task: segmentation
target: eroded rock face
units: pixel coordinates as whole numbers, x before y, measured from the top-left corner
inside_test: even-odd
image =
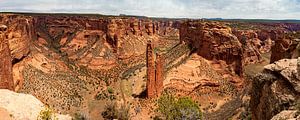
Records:
[[[154,47],[151,41],[148,41],[147,46],[146,54],[147,54],[146,58],[147,70],[147,84],[146,82],[147,88],[147,97],[149,98],[153,98],[158,97],[162,94],[164,87],[163,83],[164,79],[165,68],[164,65],[165,63],[164,56],[158,53],[154,56]]]
[[[33,21],[32,17],[19,15],[2,15],[3,18],[2,19],[0,22],[0,24],[3,24],[7,26],[7,31],[5,37],[8,41],[10,50],[11,50],[12,59],[17,61],[18,60],[25,56],[27,56],[29,52],[30,41],[34,38],[34,34]]]
[[[4,36],[3,37],[4,41],[8,41],[7,42],[2,44],[7,44],[9,48],[5,53],[6,54],[10,54],[10,58],[9,63],[4,63],[7,65],[13,65],[13,72],[9,70],[7,70],[11,72],[8,74],[13,74],[13,86],[18,89],[14,89],[17,91],[20,87],[24,80],[21,76],[21,72],[17,71],[16,70],[14,65],[20,61],[28,55],[30,51],[30,48],[32,40],[36,38],[34,26],[33,22],[33,18],[29,16],[18,15],[8,14],[4,14],[0,16],[2,19],[0,20],[0,24],[3,24],[7,26],[7,28]],[[7,77],[8,80],[11,77]]]
[[[256,32],[252,30],[236,30],[232,33],[234,33],[242,44],[244,61],[245,65],[248,64],[260,62],[262,58],[261,57],[261,53],[260,49],[263,47],[261,42],[262,41],[258,39],[258,36]]]
[[[271,51],[271,48],[273,44],[273,42],[270,35],[271,35],[271,30],[256,30],[256,32],[258,36],[257,36],[260,41],[261,39],[262,48],[261,46],[260,52],[262,53],[266,53]]]
[[[285,58],[290,58],[287,56],[290,56],[288,51],[291,44],[291,40],[290,39],[286,39],[284,36],[284,31],[272,31],[271,34],[271,39],[275,41],[275,45],[274,46],[273,45],[271,49],[272,53],[271,56],[270,63],[272,63],[278,60]]]
[[[0,25],[0,62],[0,89],[7,89],[14,90],[13,76],[12,71],[12,65],[11,58],[12,60],[11,54],[8,43],[8,40],[5,38],[7,29],[8,29],[7,26],[3,25]]]
[[[41,16],[34,17],[34,23],[37,33],[37,39],[41,45],[47,45],[52,47],[57,50],[68,54],[64,54],[71,60],[74,61],[77,65],[85,66],[91,69],[109,69],[112,67],[116,66],[117,59],[129,59],[130,57],[137,56],[144,54],[145,52],[147,40],[157,41],[159,36],[164,32],[165,28],[171,29],[165,34],[178,36],[178,32],[176,32],[178,26],[167,26],[160,25],[161,21],[133,18],[111,17],[98,17],[96,18],[84,16],[45,16],[41,15]]]
[[[11,67],[0,65],[0,74],[5,74],[5,79],[9,78],[6,73],[12,74],[16,87],[17,91],[33,94],[39,99],[52,107],[57,111],[66,113],[74,107],[81,107],[82,103],[82,88],[86,88],[95,89],[88,85],[97,83],[101,80],[106,80],[110,82],[117,80],[130,68],[143,66],[145,63],[145,53],[147,40],[151,40],[155,42],[165,39],[169,36],[175,37],[176,41],[171,44],[177,42],[178,38],[178,23],[174,24],[163,24],[169,21],[165,20],[142,18],[116,17],[111,17],[71,15],[50,15],[40,14],[36,15],[26,14],[0,14],[0,23],[7,25],[7,34],[3,36],[7,42],[0,42],[1,46],[5,43],[7,50],[0,54],[0,60],[5,62],[0,62]],[[92,74],[97,76],[98,80],[77,74],[84,72],[86,74]],[[62,77],[59,73],[68,74],[73,77]],[[57,86],[70,86],[64,89]],[[57,81],[59,82],[51,82],[51,80]],[[6,70],[11,69],[13,64],[13,70]]]
[[[165,70],[164,65],[165,64],[164,61],[165,61],[163,56],[159,54],[156,54],[156,64],[155,62],[156,66],[155,76],[156,92],[158,97],[162,94],[164,86],[163,84],[164,78],[164,68]]]
[[[243,50],[242,45],[234,34],[232,34],[231,28],[216,22],[201,22],[197,21],[193,22],[188,21],[188,22],[183,23],[180,30],[180,37],[181,41],[191,44],[193,47],[197,49],[197,53],[201,56],[207,59],[211,60],[215,59],[218,60],[222,60],[226,61],[227,64],[230,65],[234,72],[240,75],[242,75],[243,61]]]
[[[284,110],[295,110],[295,106],[299,100],[300,91],[299,86],[300,86],[299,71],[297,69],[300,59],[282,59],[272,64],[265,66],[264,72],[256,76],[253,81],[252,86],[252,90],[250,104],[251,109],[252,113],[252,118],[255,120],[271,119],[275,115]]]
[[[146,58],[147,66],[146,64],[147,68],[147,84],[146,82],[147,88],[147,96],[148,98],[152,98],[156,97],[157,94],[156,91],[155,74],[155,65],[154,50],[153,52],[154,47],[152,43],[151,42],[150,40],[147,44],[147,49],[146,54],[147,54]]]

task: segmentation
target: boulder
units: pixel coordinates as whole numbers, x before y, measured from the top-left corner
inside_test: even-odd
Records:
[[[300,115],[297,115],[297,112],[299,111],[293,110],[285,110],[281,112],[274,116],[271,120],[299,120],[300,119]]]
[[[45,106],[45,105],[35,97],[31,95],[27,94],[20,93],[16,93],[12,91],[4,89],[0,89],[0,108],[2,108],[6,110],[11,115],[13,119],[18,120],[36,120],[38,117],[42,109],[43,110]],[[57,120],[71,120],[72,118],[68,115],[60,115],[58,114],[54,116],[59,119]]]
[[[264,71],[253,78],[250,105],[251,110],[252,114],[252,118],[255,120],[261,120],[270,119],[282,111],[287,110],[295,110],[295,106],[298,104],[300,91],[299,90],[300,81],[297,69],[298,64],[300,61],[300,59],[283,59],[271,64],[264,67]]]
[[[270,64],[268,65],[263,68],[267,71],[275,72],[279,74],[292,85],[297,92],[300,92],[300,78],[298,74],[300,74],[300,70],[298,73],[297,68],[297,67],[299,63],[297,62],[300,62],[300,58],[297,59],[299,60],[295,59],[284,59],[274,62],[276,63]]]

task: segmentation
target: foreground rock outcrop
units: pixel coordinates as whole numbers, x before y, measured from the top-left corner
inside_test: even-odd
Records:
[[[28,94],[17,93],[4,89],[0,89],[0,108],[1,108],[7,111],[12,120],[36,120],[40,114],[40,112],[44,109],[45,105],[43,103],[33,96]],[[69,120],[73,119],[69,116],[67,115],[61,115],[57,114],[55,115],[58,120]]]
[[[300,58],[297,59],[283,59],[276,62],[272,64],[265,66],[265,71],[260,74],[256,76],[253,80],[252,86],[252,90],[250,104],[252,115],[253,120],[263,120],[270,119],[277,114],[284,114],[280,111],[289,110],[297,110],[297,106],[299,106],[300,86]],[[293,116],[298,116],[298,114]]]
[[[271,120],[299,120],[300,118],[300,116],[297,110],[285,110],[281,112],[273,117],[272,118]]]

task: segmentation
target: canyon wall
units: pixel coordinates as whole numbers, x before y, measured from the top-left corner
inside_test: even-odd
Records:
[[[12,71],[11,55],[10,50],[8,44],[8,40],[7,42],[6,36],[5,34],[7,30],[7,26],[3,25],[0,24],[0,62],[0,89],[5,89],[14,90],[13,76]]]
[[[119,66],[124,66],[131,67],[140,63],[145,63],[145,52],[147,41],[151,40],[155,42],[159,41],[163,37],[179,37],[179,32],[178,28],[180,23],[176,20],[144,18],[124,17],[118,17],[78,15],[56,15],[34,14],[0,14],[0,23],[7,26],[5,34],[2,37],[5,42],[1,42],[3,46],[8,46],[9,49],[5,49],[8,47],[0,47],[4,48],[1,54],[3,61],[10,62],[12,63],[4,63],[9,66],[12,65],[13,68],[6,67],[0,70],[6,70],[0,72],[6,75],[13,73],[14,84],[17,90],[21,89],[24,83],[23,70],[28,63],[32,64],[37,68],[43,71],[51,71],[59,69],[66,70],[66,68],[50,68],[49,60],[61,60],[63,63],[56,64],[60,66],[67,66],[71,69],[87,68],[91,70],[103,71],[96,74],[100,76],[111,76],[118,77],[118,73],[123,69]],[[4,69],[12,69],[12,71]],[[4,77],[9,79],[9,77]]]
[[[158,41],[160,36],[178,36],[178,31],[176,27],[178,27],[178,22],[174,22],[161,20],[131,18],[117,17],[97,17],[75,16],[39,16],[34,18],[38,36],[38,40],[45,45],[49,45],[62,52],[71,60],[75,62],[76,64],[87,67],[91,69],[97,69],[99,68],[108,69],[116,64],[116,59],[128,59],[134,56],[139,56],[145,53],[147,40]]]
[[[9,49],[7,50],[5,54],[10,54],[10,58],[9,62],[13,65],[12,73],[8,73],[13,75],[13,84],[16,89],[14,90],[16,90],[21,87],[24,80],[22,75],[19,71],[19,69],[23,68],[16,64],[24,58],[27,57],[30,52],[30,47],[32,44],[32,40],[35,39],[35,31],[33,22],[33,18],[29,16],[18,15],[10,14],[1,14],[0,17],[0,24],[7,26],[7,28],[5,34],[3,38],[7,43]],[[5,64],[8,65],[10,64]]]
[[[9,43],[9,47],[11,51],[12,59],[15,61],[17,61],[23,57],[28,55],[29,51],[29,47],[31,43],[31,41],[34,37],[35,33],[35,31],[33,27],[34,26],[33,22],[33,18],[29,16],[16,15],[6,14],[2,15],[0,15],[0,24],[6,25],[8,28],[6,34],[6,38],[4,39],[7,39]]]
[[[0,65],[0,78],[1,88],[7,88],[25,93],[32,94],[45,103],[49,105],[59,112],[65,112],[69,110],[74,106],[79,107],[84,103],[80,91],[84,89],[93,89],[94,85],[101,83],[101,85],[104,80],[106,85],[123,78],[127,71],[130,75],[132,70],[139,69],[145,66],[147,40],[151,40],[154,44],[162,46],[167,42],[177,43],[179,34],[179,22],[175,20],[126,17],[116,17],[85,15],[59,15],[29,14],[0,14],[0,23],[6,25],[6,35],[1,36],[1,48],[6,48],[0,52],[1,60],[5,65]],[[152,88],[155,96],[159,95],[163,88],[162,82],[164,69],[162,63],[153,61],[154,69],[152,76],[154,84]],[[162,41],[170,38],[174,41]],[[158,61],[163,61],[163,59],[158,59]],[[153,56],[153,60],[157,59]]]
[[[260,49],[264,46],[262,46],[261,41],[262,40],[258,39],[258,36],[256,32],[251,30],[236,30],[232,32],[234,33],[233,34],[237,36],[238,39],[242,45],[243,51],[244,60],[245,65],[248,64],[252,64],[258,62],[259,62],[263,59],[261,57],[261,53]]]
[[[237,37],[232,33],[231,28],[224,25],[220,23],[214,22],[192,21],[188,21],[183,23],[180,29],[180,40],[183,42],[190,44],[195,48],[197,53],[201,56],[209,60],[224,60],[227,64],[231,66],[232,71],[239,75],[243,75],[243,50],[242,45],[239,41]]]
[[[244,51],[245,60],[245,64],[254,63],[258,61],[261,61],[261,54],[269,52],[271,52],[270,64],[271,63],[273,63],[278,60],[286,58],[290,59],[293,58],[297,58],[299,55],[299,45],[298,47],[299,41],[297,35],[298,34],[294,31],[293,32],[289,31],[289,28],[285,28],[283,25],[282,28],[278,28],[277,30],[234,30],[233,32],[238,38],[243,45]],[[297,30],[298,29],[294,29],[292,30]]]
[[[227,23],[234,29],[233,33],[237,36],[241,43],[242,43],[246,44],[247,48],[256,48],[261,54],[264,53],[271,52],[271,56],[270,63],[272,63],[281,59],[288,58],[297,58],[299,49],[298,42],[299,44],[299,24],[295,23],[281,22],[276,23],[272,22],[261,23],[257,22],[250,23],[246,22],[233,22],[231,23]],[[253,54],[258,52],[252,52],[252,54],[247,53],[246,56],[256,56]],[[250,61],[255,61],[256,57],[251,57]],[[244,52],[256,50],[254,49],[252,50],[248,49]],[[247,61],[246,59],[246,64],[249,63],[249,58]],[[245,40],[247,42],[242,42]]]
[[[300,57],[300,49],[299,33],[295,32],[277,31],[272,31],[272,36],[274,39],[275,43],[272,47],[271,52],[272,52],[271,56],[270,63],[274,63],[276,61],[283,59],[291,59]]]
[[[272,46],[271,50],[272,52],[270,60],[270,63],[272,63],[281,59],[286,58],[290,58],[288,57],[289,55],[287,54],[291,54],[288,51],[289,48],[291,44],[291,40],[290,39],[286,39],[284,35],[284,31],[272,31],[271,34],[271,38],[275,41],[275,45]]]
[[[285,23],[280,24],[274,23],[263,24],[257,23],[238,23],[237,27],[231,24],[237,24],[233,22],[232,23],[220,22],[215,22],[200,20],[188,20],[183,22],[180,28],[180,38],[181,42],[190,44],[195,48],[198,55],[210,60],[224,60],[237,74],[241,74],[243,66],[250,64],[261,62],[263,61],[262,54],[272,52],[270,62],[272,63],[275,61],[285,58],[295,58],[298,56],[299,46],[298,47],[299,39],[298,41],[286,36],[286,32],[295,32],[296,28],[299,24]],[[233,27],[232,29],[226,25]],[[250,29],[242,29],[247,27]],[[266,29],[270,27],[270,30]]]

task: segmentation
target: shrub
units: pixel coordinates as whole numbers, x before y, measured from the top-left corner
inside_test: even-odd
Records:
[[[164,94],[159,98],[158,103],[158,111],[162,114],[165,119],[170,120],[180,120],[184,119],[191,120],[197,120],[202,118],[202,114],[197,103],[194,102],[191,98],[187,97],[182,97],[177,99],[173,96],[169,94]]]
[[[57,119],[52,109],[47,106],[42,110],[41,110],[38,116],[37,120],[57,120]]]
[[[123,105],[118,109],[117,104],[114,102],[108,102],[105,107],[105,111],[103,112],[102,113],[103,118],[111,120],[112,119],[124,120],[128,120],[130,119],[129,110],[129,106]]]
[[[75,115],[73,119],[71,120],[88,120],[85,114],[81,113],[75,113]]]
[[[296,109],[298,114],[300,114],[300,101],[299,99],[296,103]]]
[[[114,90],[110,87],[107,88],[108,93],[113,94],[114,92]]]
[[[122,105],[118,111],[118,120],[129,120],[130,119],[129,110],[129,106],[123,105]]]
[[[116,103],[114,102],[110,102],[106,103],[106,104],[104,113],[103,111],[102,114],[103,118],[110,119],[116,119],[118,115]]]
[[[106,91],[100,91],[96,94],[94,98],[97,100],[102,100],[107,99],[112,100],[116,99],[116,96],[112,93],[114,92],[113,89],[109,89]]]

